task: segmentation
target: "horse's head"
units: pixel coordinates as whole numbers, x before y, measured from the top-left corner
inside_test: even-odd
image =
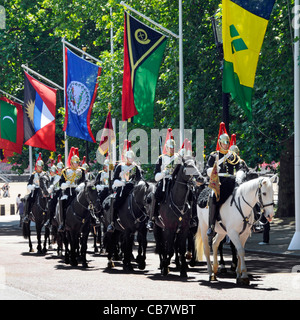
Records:
[[[41,176],[39,180],[40,184],[40,188],[42,192],[43,195],[48,197],[49,195],[48,189],[47,191],[50,181],[50,179],[48,175],[45,174]]]
[[[136,202],[141,205],[145,205],[146,201],[147,194],[147,190],[149,186],[149,185],[146,181],[142,180],[140,180],[134,187],[133,191],[133,195],[135,199]]]
[[[274,210],[273,205],[274,207],[273,196],[273,182],[275,181],[276,175],[272,176],[274,177],[268,178],[263,178],[259,180],[259,184],[257,192],[257,201],[260,207],[266,218],[270,221],[271,221],[274,214]]]
[[[87,201],[88,202],[93,204],[96,205],[98,198],[98,191],[95,184],[95,180],[90,180],[92,181],[87,181],[85,182],[84,191],[84,195]]]
[[[195,185],[199,185],[204,183],[205,181],[199,170],[196,165],[195,159],[194,158],[190,156],[187,156],[182,158],[182,163],[183,169],[182,167],[183,177],[184,175],[183,180],[185,180],[187,182],[191,180],[197,184]]]

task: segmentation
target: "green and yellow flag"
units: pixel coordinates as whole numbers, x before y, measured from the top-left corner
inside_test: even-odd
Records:
[[[223,0],[222,29],[224,56],[223,83],[223,92],[227,93],[231,93],[232,97],[244,110],[251,121],[252,119],[252,108],[251,104],[252,92],[254,85],[255,75],[259,56],[267,26],[275,0]]]
[[[124,121],[134,117],[134,122],[151,127],[153,126],[153,111],[156,87],[159,71],[167,41],[167,37],[159,32],[149,27],[125,12],[124,31],[124,68],[123,77],[122,100],[122,120]]]

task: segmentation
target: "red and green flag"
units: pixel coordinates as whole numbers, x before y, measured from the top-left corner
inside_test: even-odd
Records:
[[[223,83],[223,92],[227,93],[231,93],[232,98],[242,107],[250,120],[252,119],[252,107],[251,102],[257,65],[260,52],[263,42],[266,30],[275,0],[253,0],[249,1],[239,0],[223,0],[222,29],[224,56]]]
[[[167,41],[167,37],[159,32],[149,27],[125,12],[124,33],[124,69],[123,78],[122,101],[122,120],[124,121],[133,117],[135,122],[147,126],[153,126],[153,111],[156,87],[159,71]]]
[[[3,150],[15,152],[21,154],[22,150],[24,134],[23,125],[23,106],[11,100],[4,97],[0,97],[0,149],[5,149]]]

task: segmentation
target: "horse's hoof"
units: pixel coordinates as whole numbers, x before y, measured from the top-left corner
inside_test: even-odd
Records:
[[[211,282],[217,282],[218,281],[216,276],[217,275],[214,274],[210,275],[209,280]]]
[[[220,267],[219,272],[221,274],[226,274],[227,273],[227,269],[224,267]]]
[[[191,260],[192,258],[192,253],[189,251],[187,251],[185,257],[187,260]]]
[[[138,268],[140,270],[144,270],[146,265],[145,262],[146,261],[141,261],[140,263],[139,261]]]
[[[167,267],[163,267],[161,270],[162,277],[163,276],[167,276],[169,272],[169,268]]]
[[[187,277],[187,272],[185,271],[181,271],[180,273],[180,277],[183,278],[187,278],[188,276]]]
[[[113,261],[109,261],[107,265],[108,268],[111,269],[115,267],[115,265]]]
[[[237,277],[236,282],[238,285],[246,286],[250,285],[250,281],[249,278],[238,278]]]
[[[30,249],[29,252],[31,253],[35,252],[34,249]]]
[[[86,262],[84,263],[82,263],[82,267],[84,268],[88,268],[88,263]]]
[[[130,264],[125,264],[127,265],[123,265],[123,271],[128,272],[132,272],[133,270],[133,266]]]

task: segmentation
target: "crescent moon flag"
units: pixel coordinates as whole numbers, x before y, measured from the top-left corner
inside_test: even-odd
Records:
[[[130,118],[134,117],[134,122],[147,126],[153,127],[153,110],[157,80],[159,71],[167,41],[167,37],[142,23],[125,12],[124,33],[124,69],[123,78],[122,101],[122,120],[124,121]]]
[[[23,125],[23,109],[22,105],[4,97],[0,97],[0,149],[5,149],[3,150],[15,152],[21,154],[22,150],[24,134]]]
[[[65,48],[66,85],[65,92],[66,97],[65,106],[65,111],[64,130],[68,136],[76,137],[87,141],[96,142],[96,141],[91,130],[90,121],[93,105],[96,98],[98,85],[97,80],[101,73],[101,68],[98,66],[78,56],[67,48]]]
[[[56,101],[56,89],[50,87],[40,82],[25,72],[24,93],[24,144],[34,147],[45,149],[52,151],[56,151],[55,138],[55,123]]]
[[[223,79],[223,92],[227,93],[231,93],[232,98],[242,107],[250,121],[252,118],[252,94],[258,60],[268,23],[275,0],[253,0],[249,1],[235,0],[223,0],[222,27],[223,46],[224,54]]]

